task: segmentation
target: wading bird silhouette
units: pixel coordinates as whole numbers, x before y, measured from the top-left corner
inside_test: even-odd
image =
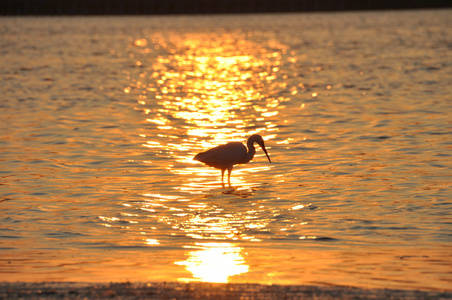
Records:
[[[252,160],[256,151],[253,144],[256,143],[262,148],[271,164],[271,160],[266,150],[263,138],[259,135],[255,134],[248,137],[247,144],[248,149],[240,142],[231,142],[208,150],[208,151],[197,154],[193,159],[202,162],[207,165],[221,170],[222,174],[222,185],[224,186],[223,180],[224,178],[224,173],[227,168],[228,171],[228,181],[229,187],[231,186],[230,182],[230,178],[233,167],[233,165],[240,164],[245,164]]]

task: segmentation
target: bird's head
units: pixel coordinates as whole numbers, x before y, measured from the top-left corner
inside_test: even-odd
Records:
[[[265,147],[265,144],[263,139],[262,136],[261,136],[257,134],[253,134],[255,135],[251,135],[248,140],[248,144],[253,144],[255,142],[262,148],[268,159],[271,164],[271,162],[270,158]]]

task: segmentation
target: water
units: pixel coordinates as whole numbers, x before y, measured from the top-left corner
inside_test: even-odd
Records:
[[[251,282],[270,284],[330,284],[377,288],[450,290],[452,285],[451,176],[452,149],[451,86],[452,43],[450,10],[427,11],[183,17],[109,17],[1,18],[1,170],[0,281],[172,281]],[[254,132],[263,135],[272,161],[270,165],[260,148],[252,162],[234,168],[231,188],[222,187],[220,171],[191,160],[195,154],[228,141],[244,141]]]

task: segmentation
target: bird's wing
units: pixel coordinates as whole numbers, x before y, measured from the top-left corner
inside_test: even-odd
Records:
[[[247,154],[247,149],[242,143],[238,142],[232,142],[227,144],[218,146],[207,151],[196,155],[194,159],[200,161],[209,165],[222,165],[226,166],[236,164]]]

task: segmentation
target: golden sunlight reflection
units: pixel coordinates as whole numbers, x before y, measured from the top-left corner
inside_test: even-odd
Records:
[[[227,211],[218,204],[214,204],[203,201],[204,197],[200,197],[197,201],[191,201],[186,198],[178,196],[155,194],[146,194],[147,200],[141,204],[140,210],[149,213],[149,218],[153,218],[159,223],[168,224],[174,229],[183,231],[185,236],[192,238],[194,240],[208,240],[223,241],[227,240],[238,241],[259,241],[260,239],[251,234],[253,229],[262,228],[266,226],[268,222],[264,219],[256,216],[260,212],[255,208],[251,208],[247,211],[240,213],[239,212]],[[240,196],[247,197],[245,193]]]
[[[313,205],[300,203],[291,203],[284,207],[277,208],[267,205],[265,201],[255,202],[240,209],[236,203],[230,203],[222,201],[214,201],[205,195],[194,196],[188,193],[186,198],[177,191],[166,193],[150,192],[142,195],[146,198],[138,205],[143,214],[131,213],[119,213],[117,217],[100,217],[104,226],[113,226],[124,229],[133,230],[129,225],[136,224],[140,241],[150,247],[182,247],[187,249],[185,261],[178,259],[175,264],[183,267],[192,274],[192,278],[186,276],[178,280],[188,281],[228,282],[231,276],[247,273],[250,265],[245,258],[244,249],[240,246],[250,242],[262,242],[269,238],[284,238],[288,236],[302,240],[314,240],[318,238],[313,235],[295,235],[293,231],[294,224],[298,222],[303,225],[309,224],[305,221],[297,218],[299,211],[311,210]],[[144,214],[149,221],[142,223],[134,218]],[[274,218],[282,218],[278,226],[273,222]],[[177,235],[180,244],[175,240],[168,237]],[[151,224],[162,224],[154,226],[144,225],[149,222]],[[171,230],[160,232],[162,227]],[[247,197],[245,192],[240,197]]]
[[[135,92],[138,96],[138,109],[144,112],[146,121],[152,131],[159,133],[144,135],[146,140],[142,145],[153,151],[157,157],[170,157],[176,162],[162,166],[171,172],[180,175],[188,175],[188,179],[179,187],[187,191],[197,192],[203,183],[210,182],[210,187],[221,187],[220,172],[202,167],[192,160],[194,155],[215,146],[233,141],[245,142],[250,135],[260,133],[266,141],[273,139],[278,131],[277,116],[283,104],[298,87],[293,87],[287,92],[277,92],[288,88],[280,67],[292,59],[285,46],[274,40],[270,39],[260,44],[251,41],[244,33],[236,32],[221,35],[204,33],[180,34],[154,34],[136,39],[128,45],[133,54],[129,54],[140,63],[139,74],[129,75],[132,84],[124,90],[128,93]],[[249,188],[253,184],[246,181],[246,173],[263,171],[249,166],[240,171],[234,170],[231,184]],[[146,59],[151,54],[157,59]],[[267,171],[271,166],[264,167]],[[263,155],[258,151],[257,156]]]
[[[188,257],[185,261],[175,262],[175,264],[185,266],[186,270],[192,273],[194,278],[179,278],[178,281],[198,281],[218,283],[227,283],[230,276],[232,276],[248,272],[249,267],[246,263],[241,253],[243,249],[231,243],[196,243],[193,247],[195,250],[189,252]]]
[[[248,272],[248,267],[242,254],[243,249],[234,242],[260,242],[266,235],[257,235],[268,227],[267,208],[261,206],[237,211],[237,207],[209,200],[205,192],[218,189],[224,194],[230,193],[242,198],[251,197],[256,187],[264,184],[252,179],[254,174],[272,169],[261,149],[257,151],[255,159],[258,163],[249,164],[243,168],[234,168],[230,184],[236,188],[226,191],[222,189],[221,174],[219,170],[201,165],[192,159],[196,154],[218,145],[234,141],[245,142],[251,134],[260,134],[266,142],[266,146],[271,157],[272,140],[277,138],[280,122],[280,111],[291,96],[297,93],[298,85],[291,87],[286,80],[289,72],[284,66],[291,64],[293,54],[287,53],[286,46],[271,38],[263,38],[257,43],[242,32],[233,32],[221,34],[199,33],[176,34],[170,32],[166,34],[147,34],[130,42],[128,50],[131,58],[135,59],[134,68],[124,71],[132,83],[123,92],[137,97],[136,110],[143,113],[143,125],[138,134],[148,154],[143,162],[177,176],[158,178],[157,182],[165,182],[169,187],[166,193],[150,192],[142,195],[146,199],[140,203],[140,210],[155,222],[180,232],[190,241],[182,245],[189,250],[187,260],[175,262],[193,274],[193,278],[180,278],[185,281],[228,282],[229,277]],[[166,246],[167,240],[151,228],[143,231],[142,239],[146,245],[155,247]],[[292,141],[288,139],[280,143],[287,145]],[[287,234],[282,228],[278,234]],[[303,207],[294,207],[295,211]]]

